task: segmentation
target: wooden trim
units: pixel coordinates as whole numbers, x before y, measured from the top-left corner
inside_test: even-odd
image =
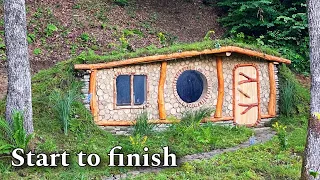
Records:
[[[96,84],[97,70],[92,70],[90,76],[89,92],[91,95],[90,108],[95,122],[99,121],[98,120],[98,106],[96,94]]]
[[[225,46],[227,47],[223,47],[216,49],[209,49],[201,51],[187,51],[179,53],[175,53],[164,55],[158,55],[142,57],[135,58],[124,60],[105,63],[91,64],[78,64],[74,65],[75,70],[76,69],[99,69],[110,68],[128,65],[153,62],[166,61],[182,58],[184,58],[202,55],[222,53],[231,52],[242,54],[255,57],[264,59],[268,61],[278,62],[283,63],[290,64],[291,62],[290,60],[270,55],[260,52],[242,48],[233,46]]]
[[[104,120],[96,122],[97,125],[102,126],[131,126],[135,124],[137,122],[134,120],[123,120],[119,121],[111,120]],[[179,120],[168,120],[164,119],[166,120],[150,120],[147,122],[154,124],[169,124],[178,123],[181,121]],[[201,121],[202,123],[209,122],[227,121],[233,120],[233,117],[224,117],[222,118],[213,118],[205,119]]]
[[[218,56],[217,55],[216,60],[217,75],[218,81],[218,97],[217,102],[216,109],[214,117],[216,118],[220,118],[222,117],[222,113],[224,97],[224,84],[223,69],[222,58]]]
[[[269,75],[270,91],[268,107],[268,114],[272,116],[275,116],[276,114],[276,87],[275,76],[274,65],[273,63],[269,63]]]
[[[165,104],[164,95],[164,87],[166,79],[167,67],[167,62],[165,61],[163,61],[161,65],[160,77],[159,81],[158,92],[158,106],[159,116],[160,120],[165,120],[166,118]]]
[[[267,114],[269,115],[261,115],[261,119],[275,118],[277,116],[275,115],[271,115]]]
[[[257,82],[257,89],[258,111],[258,118],[256,122],[257,123],[247,125],[245,126],[251,127],[255,126],[259,124],[261,120],[261,109],[260,105],[261,101],[260,96],[260,88],[259,73],[259,69],[257,65],[255,64],[237,64],[239,65],[235,65],[235,67],[233,69],[233,88],[232,86],[233,94],[233,117],[235,117],[236,100],[235,96],[236,92],[235,85],[236,85],[235,78],[235,73],[236,69],[240,67],[251,66],[255,68],[257,73],[256,77],[257,77],[254,82]],[[236,121],[236,119],[234,119],[234,123],[237,124]]]

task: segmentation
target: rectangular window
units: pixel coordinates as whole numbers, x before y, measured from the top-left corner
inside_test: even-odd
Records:
[[[146,75],[120,75],[116,78],[116,82],[117,102],[117,106],[136,106],[145,104],[147,91],[146,82]]]
[[[131,89],[130,85],[131,77],[128,75],[121,75],[116,78],[117,95],[117,105],[131,105]]]

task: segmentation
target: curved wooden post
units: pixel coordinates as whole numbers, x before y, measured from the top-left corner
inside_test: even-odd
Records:
[[[224,81],[223,72],[222,57],[218,56],[216,58],[217,78],[218,76],[218,97],[217,102],[216,109],[214,117],[217,118],[221,118],[222,116],[222,111],[224,96]]]
[[[99,121],[98,120],[98,107],[96,95],[96,82],[97,70],[92,70],[90,76],[89,93],[90,95],[91,93],[90,108],[95,122]]]
[[[165,61],[163,61],[161,65],[160,77],[159,81],[158,92],[158,102],[159,116],[160,120],[165,120],[166,118],[165,104],[164,99],[164,87],[166,78],[167,66],[167,62]]]
[[[274,65],[273,63],[269,63],[268,68],[269,66],[269,75],[270,91],[269,99],[268,110],[268,114],[271,116],[275,116],[276,114],[276,87],[275,76]]]

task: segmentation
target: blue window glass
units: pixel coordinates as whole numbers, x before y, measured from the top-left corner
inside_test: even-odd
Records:
[[[188,103],[196,102],[201,96],[203,92],[204,86],[204,84],[202,76],[198,71],[192,70],[186,70],[188,71],[184,71],[178,78],[176,86],[179,97],[185,102]]]
[[[131,91],[130,82],[131,76],[129,75],[120,75],[116,78],[116,82],[117,98],[117,105],[121,106],[126,105],[131,105]]]
[[[134,101],[134,105],[141,105],[145,102],[146,92],[146,76],[144,75],[135,75],[133,81],[133,85]]]

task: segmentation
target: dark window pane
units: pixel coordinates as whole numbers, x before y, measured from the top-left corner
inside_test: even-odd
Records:
[[[128,75],[119,75],[116,79],[117,98],[117,105],[131,105],[131,98],[130,81],[130,76]]]
[[[134,105],[141,105],[145,102],[146,92],[146,76],[144,75],[135,75],[134,77],[133,84],[134,100]]]
[[[202,76],[198,71],[192,70],[186,70],[188,71],[184,71],[179,77],[177,81],[177,90],[178,94],[182,100],[188,103],[196,102],[201,96],[203,92],[203,87],[204,85],[203,80],[201,76]]]

